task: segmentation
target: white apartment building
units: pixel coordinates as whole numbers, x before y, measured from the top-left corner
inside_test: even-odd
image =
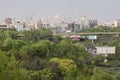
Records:
[[[115,19],[114,22],[114,27],[120,27],[120,20]]]

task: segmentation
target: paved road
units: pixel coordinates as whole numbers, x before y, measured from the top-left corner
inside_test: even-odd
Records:
[[[79,33],[66,33],[60,34],[61,36],[68,35],[68,36],[75,35],[119,35],[120,33],[120,32],[83,32]]]

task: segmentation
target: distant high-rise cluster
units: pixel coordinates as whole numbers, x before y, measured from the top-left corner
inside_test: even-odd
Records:
[[[60,17],[57,15],[47,18],[42,18],[34,19],[34,20],[30,17],[25,18],[27,19],[21,20],[16,20],[11,18],[7,18],[2,21],[0,25],[0,30],[11,29],[16,29],[18,31],[28,30],[35,29],[50,29],[54,32],[52,33],[58,33],[73,32],[79,32],[86,29],[91,28],[95,28],[100,26],[103,27],[120,27],[120,20],[116,19],[110,22],[105,22],[101,24],[98,24],[98,20],[96,19],[90,19],[84,16],[85,17],[79,18],[74,18],[66,16],[64,17]]]

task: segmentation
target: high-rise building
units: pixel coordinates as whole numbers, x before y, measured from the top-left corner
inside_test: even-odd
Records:
[[[69,30],[71,30],[73,32],[80,32],[78,31],[82,30],[80,24],[76,23],[69,23],[68,26]]]
[[[89,27],[91,28],[95,28],[93,27],[98,26],[98,21],[93,19],[92,19],[90,20],[89,21]]]
[[[4,20],[6,24],[12,24],[12,18],[7,18]]]
[[[69,23],[68,25],[69,31],[70,29],[73,33],[75,30],[75,23]]]
[[[75,22],[74,27],[75,32],[80,32],[78,31],[82,30],[80,26],[80,24],[76,23]]]
[[[46,28],[46,26],[41,19],[39,20],[35,23],[35,29],[42,29]]]
[[[9,28],[13,28],[12,22],[12,18],[7,18],[3,21],[6,23],[8,29]]]
[[[17,25],[17,31],[23,31],[24,30],[24,26],[22,22],[18,21],[17,22],[16,27]]]
[[[89,22],[87,18],[86,17],[82,17],[84,18],[81,18],[81,30],[83,30],[89,28]]]

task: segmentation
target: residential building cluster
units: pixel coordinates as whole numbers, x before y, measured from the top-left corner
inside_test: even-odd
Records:
[[[105,22],[102,24],[101,25],[101,26],[106,27],[114,28],[114,27],[118,28],[116,27],[120,27],[120,20],[118,19],[114,19],[113,21],[109,21]]]

